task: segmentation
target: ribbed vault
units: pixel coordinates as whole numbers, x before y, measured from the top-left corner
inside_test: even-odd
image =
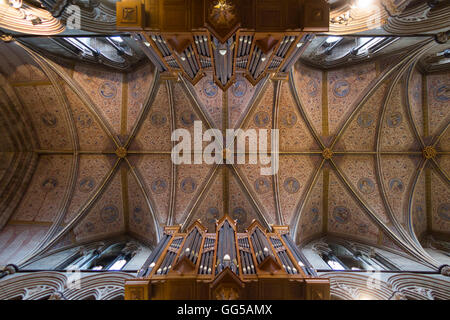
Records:
[[[7,175],[30,176],[30,182],[19,178],[19,187],[9,184],[5,190],[20,190],[18,205],[9,211],[1,210],[1,220],[8,221],[0,235],[0,250],[12,247],[29,246],[29,256],[20,256],[10,252],[0,255],[0,262],[26,262],[45,251],[124,234],[130,235],[152,246],[158,241],[164,225],[180,224],[184,227],[199,219],[213,231],[216,220],[228,212],[244,229],[255,218],[268,227],[273,224],[287,224],[299,245],[328,234],[405,252],[421,262],[436,267],[440,266],[422,248],[421,241],[429,236],[447,239],[450,230],[449,203],[449,115],[448,103],[449,73],[423,74],[417,67],[418,60],[436,45],[432,40],[424,40],[394,61],[375,59],[345,67],[326,70],[315,69],[298,62],[290,73],[289,81],[265,79],[255,88],[242,76],[224,93],[215,85],[208,74],[193,87],[183,79],[161,78],[152,65],[145,64],[126,74],[80,64],[60,65],[17,43],[1,44],[2,122],[1,131],[6,137],[0,154],[3,159],[0,171],[2,188]],[[204,128],[280,129],[280,169],[275,176],[260,176],[261,164],[209,165],[205,164],[175,165],[170,160],[173,144],[169,136],[174,129],[185,128],[193,134],[194,120],[201,120]]]

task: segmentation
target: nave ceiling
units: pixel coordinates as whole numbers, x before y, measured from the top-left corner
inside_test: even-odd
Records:
[[[299,245],[328,234],[405,252],[423,261],[427,256],[420,243],[430,236],[447,240],[450,228],[448,175],[450,171],[449,152],[449,72],[423,73],[418,64],[421,58],[439,45],[425,40],[395,61],[383,56],[353,65],[323,70],[297,62],[288,81],[265,79],[255,88],[242,77],[224,93],[206,76],[194,87],[183,79],[173,80],[162,78],[151,64],[143,63],[128,74],[81,63],[56,63],[17,43],[1,43],[2,119],[2,199],[9,194],[15,201],[3,201],[1,248],[28,247],[32,255],[24,256],[9,250],[0,257],[3,262],[21,262],[38,252],[125,234],[132,236],[152,247],[158,240],[164,225],[181,224],[184,228],[199,218],[212,231],[216,220],[227,212],[245,229],[255,218],[265,225],[287,224]],[[172,129],[183,128],[193,132],[193,120],[201,120],[204,128],[253,128],[280,129],[280,169],[276,176],[260,176],[260,165],[173,165],[170,159]]]

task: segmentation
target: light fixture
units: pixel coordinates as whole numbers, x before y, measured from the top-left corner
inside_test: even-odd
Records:
[[[227,54],[227,50],[225,49],[221,49],[220,48],[219,53],[223,56]]]
[[[150,43],[145,41],[144,43],[148,48],[150,45]]]
[[[261,60],[263,63],[266,59],[266,57],[264,55],[262,58],[261,56]]]
[[[302,46],[302,43],[300,42],[298,43],[297,43],[296,47],[298,48]]]

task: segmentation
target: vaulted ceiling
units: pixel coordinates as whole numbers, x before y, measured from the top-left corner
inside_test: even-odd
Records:
[[[0,43],[1,118],[0,183],[2,209],[0,215],[0,251],[9,246],[33,248],[28,258],[41,251],[126,234],[153,246],[157,243],[165,225],[181,224],[184,228],[199,218],[212,232],[216,221],[226,212],[237,220],[242,231],[255,218],[268,227],[273,224],[287,224],[299,245],[327,233],[374,245],[401,250],[429,264],[435,264],[419,243],[428,235],[449,240],[450,227],[449,200],[450,151],[449,106],[450,72],[425,73],[417,67],[421,58],[436,48],[436,43],[426,38],[393,59],[386,56],[325,70],[305,65],[301,60],[293,68],[288,81],[266,78],[255,88],[242,77],[226,92],[221,92],[208,75],[193,87],[183,79],[162,78],[150,63],[145,63],[127,74],[80,63],[58,64],[17,43]],[[261,164],[211,165],[174,165],[170,158],[173,145],[170,136],[173,129],[184,128],[193,133],[193,120],[201,120],[204,128],[280,129],[280,168],[275,176],[260,176]],[[28,257],[10,250],[0,256],[0,261],[20,261]]]

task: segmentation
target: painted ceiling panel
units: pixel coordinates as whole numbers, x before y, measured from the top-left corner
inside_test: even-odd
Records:
[[[375,151],[376,147],[376,140],[377,126],[381,112],[384,97],[386,93],[386,85],[381,85],[363,105],[362,105],[349,124],[342,133],[336,145],[335,150],[350,151]]]
[[[450,157],[446,156],[440,156],[436,157],[436,162],[437,162],[439,166],[447,176],[448,178],[450,175]]]
[[[201,121],[202,129],[203,134],[207,130],[211,128],[210,125],[213,126],[208,120],[205,116],[203,112],[199,107],[188,94],[187,89],[182,83],[176,82],[171,85],[172,89],[174,115],[175,119],[175,129],[185,129],[189,131],[191,138],[191,150],[196,152],[202,150],[198,150],[194,144],[195,134],[194,136],[195,121]],[[210,142],[203,141],[202,145],[204,149]]]
[[[321,171],[317,177],[316,182],[313,187],[310,195],[305,204],[303,209],[300,213],[300,217],[298,225],[298,229],[297,240],[300,243],[306,243],[308,239],[310,239],[322,234],[323,230],[324,213],[323,212],[323,171]]]
[[[6,265],[10,263],[17,264],[39,244],[40,244],[42,240],[49,228],[48,226],[30,225],[7,225],[0,235],[0,265]]]
[[[55,220],[60,212],[66,195],[69,178],[72,168],[72,156],[64,155],[49,155],[41,157],[28,189],[15,213],[12,218],[13,220],[22,221],[51,222]]]
[[[73,120],[76,127],[80,149],[88,151],[89,150],[93,151],[97,150],[106,151],[110,151],[114,150],[114,146],[112,138],[106,133],[104,129],[94,115],[68,85],[64,85],[64,92],[67,98],[68,103],[71,109]]]
[[[236,77],[236,81],[227,91],[228,102],[227,100],[229,118],[228,116],[228,128],[236,128],[241,122],[243,118],[247,113],[248,108],[251,106],[253,100],[258,93],[261,86],[261,81],[256,87],[252,86],[250,82],[246,78],[239,74],[238,73]]]
[[[71,136],[69,130],[67,115],[63,107],[58,101],[56,93],[52,85],[41,85],[37,86],[25,86],[16,91],[21,102],[27,109],[33,122],[33,126],[37,132],[40,146],[44,150],[69,150],[72,148],[71,141]]]
[[[431,178],[431,200],[432,214],[433,218],[432,225],[433,230],[441,232],[447,232],[450,228],[450,205],[449,201],[450,197],[450,190],[449,186],[448,181],[444,181],[443,178],[434,171],[432,170],[430,180]]]
[[[427,78],[428,95],[429,125],[429,129],[430,135],[435,135],[439,133],[442,126],[447,125],[450,120],[450,110],[449,106],[450,102],[450,72],[446,72],[448,73],[428,75]]]
[[[351,155],[349,156],[336,156],[335,161],[336,163],[343,172],[350,182],[352,187],[371,209],[384,223],[388,223],[389,219],[383,204],[383,202],[378,184],[375,168],[375,157],[371,155]]]
[[[257,220],[260,221],[259,217],[254,205],[250,199],[249,201],[248,195],[245,189],[242,185],[235,173],[230,170],[229,179],[229,213],[232,218],[237,221],[238,232],[243,232],[250,225],[253,220]]]
[[[130,163],[135,167],[138,176],[142,183],[149,198],[152,202],[152,204],[157,216],[157,220],[162,224],[166,224],[168,220],[169,212],[170,195],[172,174],[171,172],[172,168],[172,164],[170,159],[170,155],[160,154],[153,155],[133,155],[129,156]]]
[[[224,214],[223,184],[224,176],[224,171],[228,171],[228,168],[224,167],[220,167],[216,172],[211,184],[207,189],[203,198],[197,208],[195,212],[191,221],[201,220],[201,222],[208,230],[208,232],[215,232],[216,229],[215,226],[216,221],[220,219]]]
[[[395,87],[387,104],[384,116],[381,123],[382,128],[381,131],[381,145],[380,147],[382,151],[403,151],[420,150],[418,143],[414,135],[412,127],[409,121],[405,106],[404,88],[401,80]]]
[[[423,170],[417,180],[414,190],[412,202],[412,215],[413,229],[416,236],[419,240],[426,233],[427,229],[427,215],[426,192],[426,174],[425,170]]]
[[[73,79],[77,81],[97,107],[101,114],[116,134],[122,133],[121,128],[122,94],[123,78],[122,74],[103,70],[98,68],[93,68],[92,66],[76,65],[74,69]]]
[[[338,133],[338,129],[346,119],[354,106],[355,101],[359,98],[362,93],[376,76],[375,63],[370,63],[368,64],[364,64],[353,67],[328,72],[328,108],[329,130],[329,135],[335,135]]]
[[[345,235],[356,239],[362,239],[367,242],[376,243],[378,239],[379,229],[371,220],[350,194],[333,170],[329,171],[328,214],[328,232],[335,234]]]
[[[125,214],[125,219],[129,220],[124,222],[128,225],[129,231],[133,234],[137,235],[139,239],[146,239],[151,248],[156,245],[156,228],[159,226],[155,226],[154,221],[144,194],[133,174],[129,170],[122,174],[122,183],[124,179],[123,175],[126,175],[126,182],[128,186],[127,194],[128,210],[127,214]]]
[[[279,106],[278,127],[280,131],[280,151],[303,151],[320,150],[319,146],[312,135],[303,118],[298,110],[295,100],[291,92],[290,87],[288,82],[281,82]]]
[[[96,155],[82,154],[79,159],[79,165],[77,178],[71,201],[64,219],[65,223],[69,223],[76,215],[82,207],[100,187],[107,174],[112,168],[112,161],[114,161],[114,157],[106,155]]]
[[[110,181],[108,186],[104,189],[102,194],[88,211],[78,225],[74,228],[74,232],[76,239],[78,242],[93,238],[97,238],[108,235],[123,233],[125,229],[123,211],[122,195],[121,174],[120,170],[117,170]]]
[[[283,220],[285,224],[292,225],[299,209],[303,202],[316,172],[322,160],[321,156],[293,155],[280,155],[280,166],[278,174],[278,181],[279,195]]]
[[[246,164],[236,165],[237,170],[243,178],[243,180],[252,195],[260,205],[260,209],[262,210],[264,214],[267,219],[274,222],[278,221],[275,200],[274,185],[273,181],[272,176],[261,175],[260,168],[265,167],[258,162],[258,165]]]
[[[192,209],[202,192],[204,192],[207,182],[214,171],[214,166],[206,164],[181,164],[176,167],[176,192],[174,216],[174,224],[182,224],[189,215]]]
[[[323,86],[322,81],[323,73],[322,71],[306,67],[299,62],[297,62],[294,67],[293,71],[295,87],[301,104],[303,108],[314,128],[319,135],[322,135],[322,90]]]
[[[149,94],[154,81],[155,75],[156,70],[152,64],[146,64],[140,67],[135,71],[126,75],[127,82],[127,103],[126,101],[127,109],[127,123],[126,132],[129,133],[134,126],[138,118],[139,114],[144,107],[144,105]]]
[[[424,129],[423,106],[422,75],[416,68],[412,74],[411,80],[410,81],[408,91],[409,102],[411,110],[411,114],[415,125],[418,131],[421,135],[424,134]]]
[[[142,125],[135,138],[132,142],[130,148],[132,150],[159,151],[166,151],[170,152],[172,145],[170,138],[171,132],[171,116],[169,104],[169,99],[167,87],[166,83],[161,83],[151,107],[148,113],[144,119]]]
[[[450,130],[447,128],[442,134],[442,135],[438,141],[437,146],[436,146],[438,150],[445,151],[450,151]]]
[[[200,104],[205,113],[211,120],[214,127],[222,130],[222,124],[223,112],[222,105],[223,93],[214,82],[212,75],[212,73],[207,73],[205,77],[204,77],[195,85],[194,90]]]
[[[380,159],[382,176],[387,199],[390,205],[396,219],[399,223],[404,224],[406,219],[405,214],[406,207],[411,184],[418,169],[420,158],[406,155],[383,155]]]
[[[258,132],[261,129],[267,129],[267,150],[271,149],[271,129],[273,125],[273,110],[275,98],[275,82],[270,81],[261,96],[259,101],[256,101],[255,105],[249,111],[241,127],[243,130],[254,129]],[[261,136],[258,133],[258,143]]]

